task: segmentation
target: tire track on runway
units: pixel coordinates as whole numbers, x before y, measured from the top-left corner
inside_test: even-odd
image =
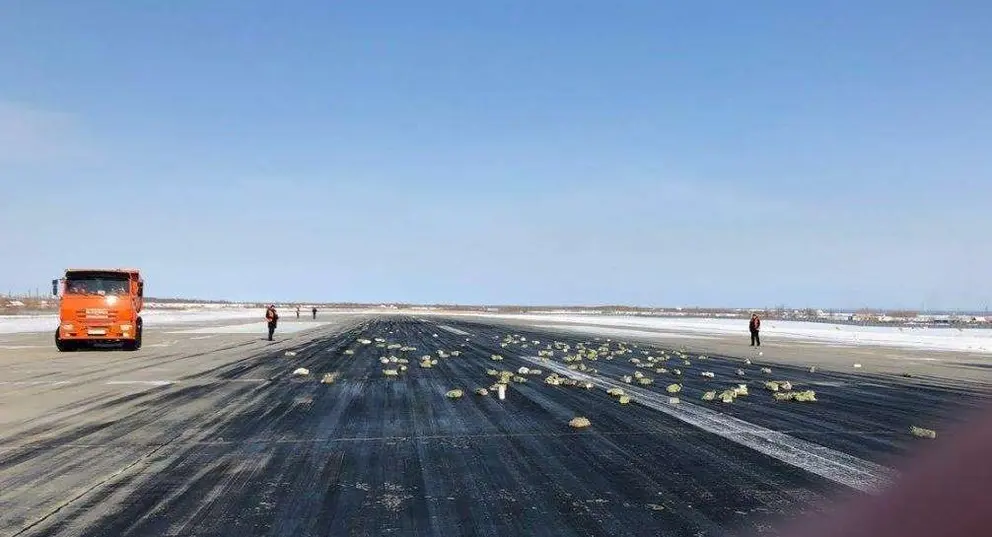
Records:
[[[877,464],[775,431],[770,430],[688,402],[673,405],[660,395],[632,386],[625,386],[624,391],[634,395],[634,402],[675,417],[691,425],[715,434],[802,469],[863,492],[875,492],[889,485],[898,475],[896,471]],[[607,389],[619,384],[596,376],[570,370],[560,364],[549,363],[545,366],[559,374],[591,382],[600,388]],[[541,359],[524,357],[535,364],[541,364]]]
[[[59,504],[53,509],[43,516],[14,533],[11,537],[19,537],[26,534],[38,526],[44,523],[88,494],[126,473],[168,446],[171,442],[179,438],[181,433],[168,441],[160,445],[149,451],[130,464],[86,488],[74,496]]]
[[[874,492],[890,484],[898,474],[895,470],[823,446],[762,427],[692,403],[682,402],[678,405],[673,405],[668,402],[669,397],[647,389],[609,380],[598,374],[588,374],[573,370],[558,362],[520,353],[515,349],[502,349],[503,356],[511,354],[532,366],[552,371],[560,375],[592,383],[603,390],[619,386],[634,397],[634,402],[674,417],[690,425],[715,434],[796,467],[863,492]],[[487,345],[482,345],[482,349],[497,351]],[[490,336],[491,341],[497,341],[500,336]]]
[[[159,387],[151,387],[136,394],[125,394],[101,403],[86,405],[85,401],[60,413],[53,413],[42,418],[32,420],[32,428],[24,430],[12,429],[0,442],[10,442],[9,433],[16,433],[15,439],[23,436],[53,434],[60,429],[72,425],[78,416],[86,415],[94,411],[115,411],[119,405],[130,402],[136,402],[140,399],[154,397]],[[117,363],[112,363],[88,375],[83,375],[78,381],[38,389],[33,395],[44,395],[61,390],[69,390],[79,385],[106,382],[121,375],[133,374],[149,368],[162,366],[161,355],[142,356],[142,362],[128,369],[120,370]],[[227,355],[243,353],[252,342],[238,342],[180,356],[164,363],[177,363],[188,360],[194,361],[207,356],[219,361],[225,360]],[[292,339],[273,350],[267,346],[257,347],[266,350],[261,358],[272,358],[282,354],[287,346],[292,347],[301,343]],[[200,374],[185,375],[179,378],[180,383],[209,378],[210,372],[229,367],[230,362],[225,362],[216,368]],[[238,361],[243,362],[258,361],[259,356],[255,352]],[[320,336],[316,336],[302,345],[308,345],[319,340]],[[15,394],[22,398],[29,394]],[[10,396],[9,391],[3,395]]]
[[[90,422],[102,414],[114,417],[107,421],[99,422],[95,425],[74,426],[76,419],[62,416],[62,422],[34,428],[18,435],[6,436],[3,440],[19,442],[45,434],[52,436],[57,430],[60,436],[53,442],[34,442],[20,449],[0,451],[0,505],[10,501],[3,498],[22,491],[37,490],[37,485],[52,477],[76,474],[91,465],[100,467],[110,448],[116,453],[109,461],[120,461],[135,449],[121,449],[117,446],[138,445],[134,442],[121,442],[124,438],[147,434],[156,437],[172,434],[175,439],[186,431],[197,430],[196,421],[209,421],[211,413],[203,414],[192,409],[206,406],[199,400],[213,390],[221,408],[236,413],[239,406],[251,403],[250,394],[257,387],[249,384],[217,393],[216,385],[202,384],[169,390],[165,387],[126,395],[99,406],[100,411],[94,416],[94,408],[85,409],[77,414],[87,416]],[[94,438],[91,442],[105,448],[81,450],[59,446],[59,442],[76,442],[83,438]],[[151,443],[153,456],[173,442],[169,438]],[[107,483],[107,479],[97,479],[95,486],[86,488],[82,495],[72,499],[70,503]],[[32,461],[44,457],[47,463],[37,467],[43,471],[31,471]],[[132,463],[148,460],[148,452],[130,456]],[[0,515],[0,522],[11,522],[9,509],[8,516]],[[255,355],[256,360],[271,361],[271,357]],[[240,346],[233,346],[225,351],[237,351]],[[125,470],[134,468],[133,464],[124,464]],[[63,504],[57,507],[60,511],[67,506]],[[112,476],[121,476],[120,472],[115,472]],[[193,407],[183,411],[183,406]],[[298,342],[287,342],[292,346]]]
[[[506,402],[502,404],[490,398],[472,398],[497,409],[509,407],[514,410],[488,415],[500,432],[515,429],[547,431],[549,420],[563,431],[571,431],[564,423],[577,413],[589,415],[595,424],[595,433],[574,435],[570,433],[542,435],[530,432],[520,435],[508,435],[516,448],[508,454],[496,457],[509,467],[519,466],[520,461],[543,461],[520,472],[518,485],[534,481],[534,475],[552,482],[571,474],[583,476],[580,481],[594,479],[604,490],[615,490],[619,487],[629,488],[629,483],[601,477],[621,474],[631,461],[651,475],[650,479],[640,479],[646,496],[661,491],[677,512],[680,526],[705,527],[704,521],[721,519],[708,509],[690,508],[690,501],[678,501],[699,475],[701,467],[714,469],[706,479],[722,483],[719,487],[698,486],[696,492],[710,488],[728,490],[727,502],[741,504],[750,501],[728,496],[762,489],[767,497],[781,498],[783,479],[790,472],[769,472],[767,463],[755,464],[748,450],[715,446],[713,435],[700,431],[692,441],[684,442],[672,434],[675,421],[646,410],[640,412],[629,407],[621,407],[603,394],[526,384],[513,386]],[[611,460],[610,472],[576,472],[571,462],[548,471],[548,460],[558,460],[560,453],[574,452],[563,443],[550,451],[546,442],[536,442],[539,435],[544,441],[589,438],[590,434],[604,434],[617,441],[602,443],[596,451],[599,455],[586,460]],[[633,457],[634,451],[617,448],[620,440],[649,439],[652,435],[632,434],[620,431],[638,431],[648,424],[661,421],[658,425],[667,437],[660,445],[672,453],[672,459],[693,461],[701,450],[711,455],[702,460],[657,471],[659,460],[653,457]],[[488,361],[488,350],[467,357],[441,361],[443,367],[459,370],[458,378],[469,376],[487,381],[457,386],[469,389],[479,384],[488,385],[493,380],[483,374],[486,368],[500,365]],[[552,404],[557,407],[572,407],[576,412],[556,416],[547,409],[548,402],[564,398],[568,400]],[[595,526],[612,527],[603,534],[623,534],[629,531],[618,519],[613,526],[600,520]],[[459,340],[441,338],[438,345],[451,350]],[[644,444],[637,442],[645,452],[659,451],[656,439],[652,449],[645,449]],[[584,486],[572,482],[568,486],[575,490],[586,490]],[[728,479],[738,486],[729,485],[727,474],[736,476],[743,472],[742,478]],[[670,483],[673,475],[679,477],[677,483]],[[472,460],[473,465],[486,464],[482,461]],[[763,468],[763,475],[750,469]],[[476,410],[476,405],[468,405],[471,410]],[[760,508],[752,505],[745,510]],[[709,445],[714,445],[714,449],[704,449]],[[526,524],[518,530],[525,531]]]
[[[663,389],[668,382],[683,383],[682,400],[699,401],[704,391],[744,382],[750,383],[751,397],[738,399],[732,404],[710,403],[720,408],[720,412],[778,431],[794,430],[797,437],[883,465],[899,464],[903,457],[920,448],[920,442],[907,433],[910,425],[957,424],[989,405],[990,393],[968,384],[949,388],[940,383],[932,384],[919,379],[837,372],[809,372],[806,367],[770,364],[775,374],[768,377],[756,371],[764,364],[744,365],[744,357],[711,355],[705,360],[694,354],[690,358],[692,365],[685,368],[675,357],[658,365],[669,369],[682,368],[683,377],[650,373],[654,369],[642,370],[658,382],[643,389],[666,396]],[[520,326],[478,329],[481,341],[487,342],[486,349],[499,354],[498,344],[504,334],[517,333],[536,339],[564,341],[574,347],[578,342],[593,343],[594,333],[583,339],[571,334],[540,332]],[[795,404],[774,401],[762,385],[769,379],[791,380],[794,386],[815,389],[819,400],[816,404]],[[601,359],[586,364],[597,369],[600,375],[613,380],[621,387],[620,376],[631,374],[636,368],[624,357],[613,360]],[[636,352],[647,351],[654,356],[675,352],[671,346],[649,342],[640,345]],[[697,376],[702,369],[716,372],[716,380],[707,380]],[[477,330],[477,324],[463,322],[455,325],[466,330]],[[747,376],[741,379],[734,372],[739,368],[747,369]],[[949,431],[942,441],[953,441],[953,431]],[[610,339],[601,337],[597,344]],[[517,359],[507,354],[508,361]]]

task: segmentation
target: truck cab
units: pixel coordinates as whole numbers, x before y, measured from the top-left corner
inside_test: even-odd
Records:
[[[67,269],[61,279],[53,280],[53,295],[59,298],[59,323],[55,335],[55,345],[60,352],[72,351],[96,343],[121,344],[125,350],[136,351],[141,347],[143,327],[141,313],[143,306],[144,283],[139,271],[135,269]]]

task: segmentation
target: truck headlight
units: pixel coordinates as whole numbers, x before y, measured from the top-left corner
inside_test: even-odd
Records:
[[[131,330],[132,329],[132,325],[130,324],[122,324],[120,327],[122,331],[127,332]]]
[[[67,331],[71,331],[74,329],[74,325],[71,323],[63,323],[62,325],[62,329]]]

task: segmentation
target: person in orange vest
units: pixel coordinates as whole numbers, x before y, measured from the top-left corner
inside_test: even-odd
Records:
[[[753,313],[750,321],[749,328],[751,336],[751,346],[761,346],[759,333],[761,321],[757,314]]]
[[[278,319],[279,317],[274,305],[269,305],[266,311],[266,320],[268,324],[268,340],[273,342],[273,336],[277,326]]]

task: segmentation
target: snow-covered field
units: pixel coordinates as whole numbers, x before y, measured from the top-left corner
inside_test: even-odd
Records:
[[[846,346],[859,345],[873,345],[920,349],[992,353],[992,330],[986,329],[931,328],[921,327],[875,327],[808,322],[767,320],[762,323],[763,342],[773,342],[777,339],[801,340]],[[525,314],[516,315],[476,314],[481,317],[509,319],[543,324],[554,323],[592,325],[606,329],[643,330],[657,330],[674,333],[705,335],[738,335],[746,340],[748,319],[686,318],[582,315],[547,315]]]
[[[152,327],[157,326],[221,321],[264,318],[264,310],[256,309],[238,309],[231,308],[227,309],[162,310],[144,310],[141,315],[145,326]],[[47,315],[24,315],[4,316],[0,317],[0,333],[11,333],[54,332],[58,325],[58,316],[54,314]]]
[[[170,302],[172,303],[145,301],[144,306],[144,310],[156,309],[167,310],[220,310],[243,309],[251,309],[251,305],[239,303],[200,303]]]
[[[217,335],[221,334],[225,335],[236,334],[267,334],[267,323],[263,321],[255,323],[245,323],[234,325],[210,326],[168,332],[172,334],[208,334]],[[287,322],[280,321],[276,333],[281,334],[294,333],[331,324],[328,322],[297,322],[293,322],[285,321]]]

